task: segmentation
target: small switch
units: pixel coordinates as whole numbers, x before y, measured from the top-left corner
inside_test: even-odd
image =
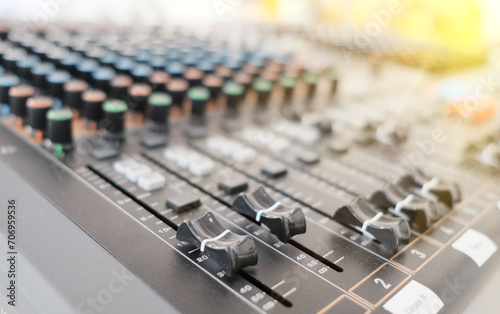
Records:
[[[119,173],[124,174],[125,174],[128,168],[138,165],[138,162],[132,159],[123,159],[125,160],[120,160],[113,163],[113,169]]]
[[[138,165],[127,168],[125,175],[128,180],[132,182],[136,182],[138,178],[139,177],[148,174],[152,172],[151,168],[143,164],[138,164]]]
[[[141,145],[149,149],[152,149],[160,147],[165,146],[167,143],[166,139],[164,135],[148,134],[141,141]]]
[[[287,168],[281,163],[274,161],[270,161],[263,165],[261,170],[262,174],[266,175],[272,178],[276,178],[287,174]]]
[[[151,191],[159,189],[165,186],[166,181],[164,176],[157,172],[153,172],[139,177],[137,183],[138,181],[138,186],[142,189],[146,191]]]
[[[215,163],[211,160],[207,158],[202,158],[195,160],[189,164],[189,168],[188,169],[191,174],[198,177],[205,176],[210,174],[214,171],[215,167]]]
[[[319,162],[319,157],[317,153],[312,151],[310,151],[300,150],[296,155],[297,160],[302,163],[307,165],[311,165]]]
[[[116,157],[120,154],[119,150],[113,147],[100,147],[92,150],[91,155],[94,159],[99,160],[104,160]]]
[[[181,194],[177,194],[174,196],[169,198],[166,202],[166,206],[173,209],[177,212],[185,212],[198,207],[201,206],[201,202],[199,198],[196,194],[189,192],[185,192]]]
[[[248,183],[245,177],[241,176],[234,176],[227,179],[229,180],[220,181],[218,184],[219,189],[230,195],[239,193],[244,191],[248,189]]]

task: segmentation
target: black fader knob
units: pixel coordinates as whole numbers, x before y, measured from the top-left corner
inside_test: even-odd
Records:
[[[416,194],[429,199],[436,199],[445,204],[450,208],[452,208],[454,203],[461,201],[461,194],[459,186],[455,183],[451,182],[446,182],[437,177],[429,179],[423,173],[423,172],[417,169],[411,173],[402,177],[398,180],[397,185],[410,190],[412,185]]]
[[[56,70],[55,66],[50,63],[43,62],[38,64],[34,67],[32,69],[32,75],[34,83],[37,87],[42,88],[46,88],[47,86],[47,77]]]
[[[388,183],[381,189],[376,191],[367,197],[368,201],[377,206],[385,209],[390,213],[394,215],[405,219],[409,221],[413,229],[423,232],[429,228],[431,224],[439,218],[438,211],[436,203],[413,194],[406,194],[398,189],[395,185]]]
[[[128,109],[127,105],[124,101],[120,100],[112,99],[104,102],[102,107],[104,114],[104,118],[101,125],[107,132],[107,137],[110,139],[123,140],[125,135],[125,115]]]
[[[61,109],[52,109],[48,111],[46,115],[47,119],[47,134],[50,141],[54,144],[70,145],[72,142],[72,124],[73,112],[68,108],[63,108]]]
[[[16,116],[24,119],[27,115],[27,102],[28,98],[33,96],[35,94],[35,90],[32,86],[28,85],[21,85],[10,88],[9,93],[9,104],[11,108],[11,113]]]
[[[239,271],[248,266],[257,265],[258,259],[256,245],[251,237],[247,235],[238,235],[223,227],[211,212],[207,212],[200,218],[192,221],[188,220],[184,221],[179,227],[177,231],[176,238],[180,241],[186,242],[199,248],[201,252],[205,253],[214,261],[219,265],[226,275],[233,276]]]
[[[111,85],[111,81],[116,77],[116,73],[113,68],[109,67],[101,67],[96,71],[92,73],[92,77],[93,79],[92,84],[95,89],[98,89],[103,91],[107,93],[110,91]]]
[[[262,223],[270,229],[272,233],[276,235],[281,242],[288,243],[292,237],[297,234],[301,234],[306,232],[306,222],[304,214],[300,208],[288,208],[279,202],[270,197],[263,187],[259,187],[254,193],[241,193],[234,201],[232,205],[233,210],[240,213],[258,223]]]
[[[332,218],[336,221],[342,224],[352,226],[366,237],[370,239],[378,241],[383,246],[391,253],[396,253],[402,245],[407,244],[410,238],[410,229],[409,224],[405,219],[394,217],[387,217],[382,211],[376,212],[363,198],[357,197],[350,203],[339,208],[335,213]]]

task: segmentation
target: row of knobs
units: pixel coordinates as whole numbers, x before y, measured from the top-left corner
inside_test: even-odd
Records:
[[[153,68],[147,64],[139,62],[130,62],[130,67],[124,67],[123,62],[103,63],[104,53],[100,58],[86,50],[87,58],[82,57],[79,52],[55,46],[43,41],[46,45],[35,45],[31,42],[15,41],[19,47],[11,47],[10,43],[3,42],[0,46],[0,61],[4,68],[18,75],[4,74],[0,79],[0,103],[10,105],[10,111],[22,120],[38,133],[46,134],[53,143],[65,145],[71,143],[71,122],[72,118],[67,108],[48,115],[48,110],[56,106],[46,97],[35,96],[34,89],[27,85],[20,85],[20,78],[38,88],[92,123],[118,138],[123,137],[125,111],[129,110],[150,117],[156,131],[168,131],[168,117],[171,105],[181,106],[186,97],[191,103],[190,127],[187,132],[188,137],[204,137],[205,110],[207,102],[222,98],[225,100],[225,115],[228,129],[235,126],[241,104],[250,88],[257,94],[256,119],[265,119],[265,110],[269,102],[270,95],[279,77],[279,84],[283,91],[283,101],[285,105],[291,102],[292,95],[298,81],[297,77],[285,72],[285,68],[276,63],[266,63],[264,58],[245,63],[231,59],[220,65],[203,60],[196,64],[188,62],[183,63],[174,59],[165,67]],[[307,72],[303,74],[303,80],[308,87],[308,96],[314,94],[319,76]],[[10,93],[10,87],[18,87]],[[336,79],[332,85],[336,88]]]

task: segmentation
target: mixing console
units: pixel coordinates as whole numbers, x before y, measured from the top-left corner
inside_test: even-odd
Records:
[[[373,62],[372,58],[311,40],[311,34],[270,26],[215,27],[208,30],[100,28],[50,26],[39,31],[13,24],[0,34],[1,160],[25,178],[81,228],[181,312],[251,313],[371,313],[454,313],[464,309],[499,263],[500,223],[499,131],[495,103],[477,100],[475,106],[462,106],[460,100],[468,98],[467,89],[456,82],[441,83],[446,75],[429,74],[392,63]]]

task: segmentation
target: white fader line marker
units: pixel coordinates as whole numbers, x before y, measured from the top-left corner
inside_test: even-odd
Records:
[[[280,202],[276,202],[276,203],[271,206],[271,207],[264,209],[258,211],[255,218],[256,222],[260,222],[261,216],[264,213],[273,211],[277,209],[281,204]]]
[[[231,231],[227,229],[219,235],[215,237],[210,239],[206,239],[202,241],[200,247],[200,251],[203,252],[205,251],[205,247],[208,242],[211,242],[216,241],[220,239],[226,235],[226,234],[230,232]]]
[[[361,232],[363,236],[367,237],[373,240],[375,238],[371,233],[367,232],[367,228],[371,225],[370,224],[375,222],[382,218],[384,215],[385,214],[381,211],[380,211],[373,217],[369,219],[364,222],[361,228],[360,228],[356,226],[356,230],[357,229]]]

